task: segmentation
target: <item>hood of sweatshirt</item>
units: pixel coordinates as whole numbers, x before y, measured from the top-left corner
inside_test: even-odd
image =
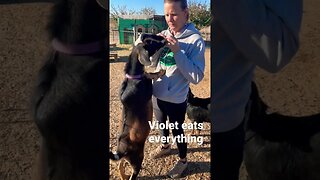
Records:
[[[175,38],[179,39],[183,39],[188,37],[194,34],[198,34],[201,35],[201,33],[195,28],[194,24],[190,23],[186,23],[182,30],[180,31],[182,32],[174,36]],[[164,35],[172,35],[173,37],[173,34],[172,34],[170,29],[167,30],[162,32]]]

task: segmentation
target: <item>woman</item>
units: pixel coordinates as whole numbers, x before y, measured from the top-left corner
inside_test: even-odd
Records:
[[[165,19],[169,28],[161,32],[159,35],[165,37],[168,43],[167,48],[160,58],[160,61],[157,67],[157,70],[163,69],[167,70],[165,76],[153,82],[153,103],[155,118],[160,123],[165,123],[168,117],[170,123],[178,123],[177,127],[172,129],[172,134],[176,137],[180,137],[184,136],[184,132],[181,126],[184,122],[186,110],[186,101],[190,83],[197,84],[203,79],[204,75],[205,58],[204,60],[205,44],[200,33],[192,23],[187,23],[189,14],[186,0],[164,0],[164,7]],[[177,142],[177,146],[179,151],[179,160],[169,172],[168,175],[173,178],[175,177],[179,177],[187,167],[187,143],[186,140]],[[152,154],[153,158],[157,158],[169,154],[171,149],[168,141],[164,141]],[[161,129],[161,135],[169,138],[169,129]]]
[[[244,128],[245,110],[250,96],[251,84],[256,66],[270,72],[277,72],[290,62],[297,51],[299,46],[299,34],[302,16],[302,0],[267,1],[261,0],[255,0],[251,1],[243,0],[215,0],[213,3],[214,14],[213,29],[214,49],[212,71],[213,96],[212,97],[212,112],[213,132],[212,136],[213,142],[212,156],[213,178],[216,180],[239,180],[239,169],[243,158],[244,142],[245,133]]]

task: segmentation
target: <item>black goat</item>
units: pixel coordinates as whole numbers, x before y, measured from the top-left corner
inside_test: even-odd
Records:
[[[150,74],[144,73],[144,66],[157,65],[160,53],[161,53],[166,42],[163,37],[154,35],[141,34],[141,39],[143,41],[133,48],[125,68],[126,77],[122,84],[120,91],[120,99],[123,105],[122,118],[122,128],[119,133],[117,149],[114,155],[111,151],[109,154],[111,160],[121,160],[119,166],[119,171],[122,179],[136,179],[140,170],[144,156],[144,145],[147,137],[150,131],[149,123],[152,119],[153,112],[151,100],[152,94],[152,83],[151,79],[156,79],[164,75],[165,71],[161,71],[158,73]],[[124,163],[124,158],[128,161],[133,169],[133,171],[130,177],[125,174]]]
[[[195,97],[191,90],[191,88],[189,88],[188,96],[187,101],[187,108],[186,112],[187,116],[193,123],[195,122],[197,123],[210,122],[210,108],[211,98],[203,98]],[[200,132],[200,129],[197,129],[197,133],[199,136]],[[192,134],[194,134],[194,130],[193,128]]]
[[[50,22],[48,26],[53,49],[51,54],[47,59],[44,65],[40,70],[33,98],[33,108],[34,118],[42,138],[39,157],[36,167],[37,171],[33,179],[46,180],[44,179],[59,180],[100,180],[108,178],[107,170],[108,166],[107,151],[108,131],[107,110],[108,106],[107,97],[108,72],[107,65],[106,38],[106,22],[107,14],[106,10],[101,8],[96,1],[90,0],[56,0],[53,9]]]
[[[249,177],[253,180],[320,180],[320,173],[319,169],[320,165],[320,114],[310,115],[312,116],[297,117],[287,116],[276,113],[267,114],[267,105],[260,99],[256,85],[252,83],[251,103],[247,124],[246,136],[247,140],[245,147],[244,160]]]

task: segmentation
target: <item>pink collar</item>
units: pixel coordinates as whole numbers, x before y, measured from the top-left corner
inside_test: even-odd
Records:
[[[133,75],[125,74],[126,78],[131,79],[141,79],[143,76],[143,74],[137,75]]]
[[[66,44],[62,42],[55,38],[52,41],[52,45],[55,50],[66,54],[77,55],[82,55],[94,53],[104,50],[106,50],[106,48],[104,49],[102,48],[106,46],[106,43],[104,46],[101,41],[99,41],[83,44]]]

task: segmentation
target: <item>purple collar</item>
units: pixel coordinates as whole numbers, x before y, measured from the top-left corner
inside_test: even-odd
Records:
[[[144,76],[142,75],[144,74],[134,75],[125,74],[126,78],[131,79],[140,79]]]
[[[62,42],[55,38],[52,41],[52,45],[55,50],[66,54],[75,55],[82,55],[89,54],[97,52],[104,50],[106,50],[102,48],[104,47],[101,41],[99,41],[83,44],[66,44]]]

